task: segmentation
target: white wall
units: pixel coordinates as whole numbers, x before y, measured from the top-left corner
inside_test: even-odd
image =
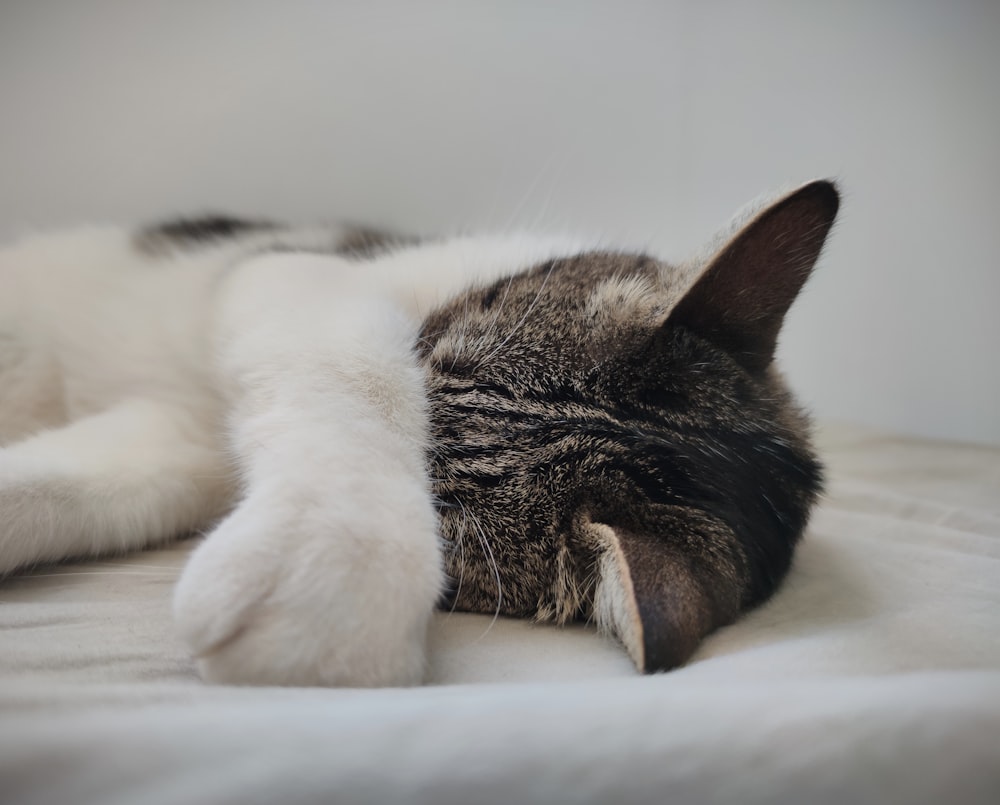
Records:
[[[0,234],[95,219],[134,221],[173,212],[215,208],[301,218],[349,216],[419,230],[535,225],[589,230],[682,258],[745,201],[772,186],[827,174],[841,178],[846,197],[842,220],[822,265],[784,330],[782,356],[794,386],[821,417],[853,420],[914,432],[1000,443],[1000,265],[1000,156],[1000,4],[993,2],[538,2],[381,2],[65,0],[4,0],[0,5]]]

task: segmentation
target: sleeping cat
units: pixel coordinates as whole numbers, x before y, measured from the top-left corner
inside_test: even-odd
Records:
[[[666,670],[687,660],[703,636],[769,597],[784,576],[822,482],[805,421],[771,362],[783,317],[807,279],[835,217],[839,198],[832,183],[819,180],[743,213],[702,258],[676,267],[646,255],[594,249],[578,242],[524,236],[413,241],[362,230],[306,229],[224,218],[181,221],[142,230],[92,229],[25,240],[0,255],[0,574],[49,561],[137,550],[201,530],[208,536],[193,553],[174,593],[175,623],[205,679],[222,683],[369,686],[419,683],[424,672],[426,627],[435,605],[563,623],[587,618],[618,637],[641,671]]]

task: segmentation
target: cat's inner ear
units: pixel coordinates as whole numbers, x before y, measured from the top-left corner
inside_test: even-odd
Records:
[[[695,650],[704,636],[733,617],[738,606],[739,592],[733,582],[705,569],[699,570],[696,562],[680,553],[677,548],[662,538],[593,521],[587,526],[598,547],[598,579],[594,600],[594,616],[599,625],[619,638],[638,669],[643,672],[666,671],[685,662]],[[713,583],[714,589],[706,590],[705,583]]]
[[[705,262],[690,287],[670,313],[669,322],[686,326],[728,351],[744,366],[753,371],[765,368],[772,360],[779,332],[786,313],[810,274],[836,216],[839,205],[839,194],[831,181],[814,181],[784,196],[753,214],[747,222],[738,227]]]

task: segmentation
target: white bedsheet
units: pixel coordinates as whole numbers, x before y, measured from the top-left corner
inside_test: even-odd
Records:
[[[787,583],[769,604],[709,639],[687,667],[665,675],[638,677],[618,645],[586,628],[557,629],[470,615],[439,615],[431,637],[431,684],[421,689],[369,691],[221,688],[202,685],[171,631],[170,590],[192,542],[116,560],[46,568],[0,582],[0,803],[198,803],[413,802],[428,803],[609,802],[868,802],[945,803],[1000,802],[1000,449],[921,441],[844,427],[827,427],[819,440],[830,470],[828,494],[813,520]]]

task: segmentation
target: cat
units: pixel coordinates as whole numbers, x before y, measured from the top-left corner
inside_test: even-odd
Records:
[[[823,481],[807,420],[772,363],[781,323],[820,255],[840,203],[831,181],[816,181],[747,209],[698,259],[674,266],[645,254],[596,249],[574,240],[522,236],[415,240],[349,227],[302,228],[216,216],[129,230],[94,228],[21,240],[0,255],[0,574],[46,562],[138,550],[195,532],[208,533],[189,558],[173,596],[176,627],[205,681],[232,684],[375,686],[417,684],[424,678],[427,623],[436,606],[562,623],[584,618],[616,636],[641,672],[666,670],[686,662],[704,636],[770,597],[785,575]]]

